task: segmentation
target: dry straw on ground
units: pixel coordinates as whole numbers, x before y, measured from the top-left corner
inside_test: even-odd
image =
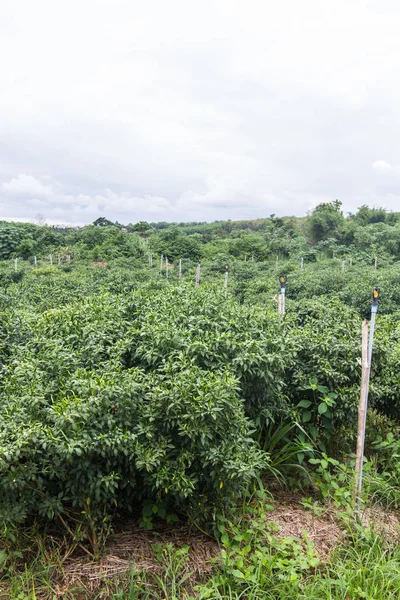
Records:
[[[219,545],[212,539],[192,528],[186,522],[173,526],[165,524],[157,528],[157,532],[141,530],[136,521],[132,521],[108,543],[104,557],[97,563],[84,557],[70,558],[64,564],[63,574],[60,579],[60,589],[68,589],[72,587],[81,587],[89,591],[98,590],[108,580],[116,576],[123,576],[129,571],[147,572],[148,575],[162,573],[162,566],[156,555],[154,544],[164,547],[171,543],[175,549],[188,545],[190,548],[184,570],[191,573],[190,579],[193,585],[207,579],[212,570],[211,559],[219,556]],[[289,494],[278,494],[275,498],[275,509],[270,515],[270,521],[277,525],[277,537],[302,539],[306,537],[312,541],[317,555],[323,561],[327,560],[334,549],[345,538],[345,530],[340,524],[333,506],[327,505],[321,514],[316,515],[313,511],[305,508],[301,503],[301,497]],[[365,525],[374,524],[375,530],[392,540],[400,537],[400,511],[385,511],[381,508],[375,507],[364,511],[363,520]]]

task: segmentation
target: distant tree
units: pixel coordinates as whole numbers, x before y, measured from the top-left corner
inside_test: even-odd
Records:
[[[129,226],[130,231],[135,232],[142,236],[146,236],[150,234],[152,230],[152,229],[151,225],[147,222],[145,221],[141,221],[139,222]]]
[[[110,226],[114,226],[114,223],[104,217],[100,217],[94,221],[93,224],[95,226],[101,227]]]
[[[33,255],[36,249],[37,245],[37,243],[31,238],[25,238],[20,241],[20,242],[16,249],[16,253],[24,259],[27,259]]]
[[[34,221],[37,225],[42,226],[46,224],[46,220],[43,214],[41,213],[37,213],[35,216],[35,217]]]
[[[309,218],[310,232],[314,242],[318,242],[330,238],[337,238],[341,235],[345,220],[341,209],[342,203],[338,200],[328,203],[322,203],[316,206]]]

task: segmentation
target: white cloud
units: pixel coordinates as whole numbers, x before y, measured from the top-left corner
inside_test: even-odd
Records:
[[[47,197],[51,196],[52,192],[51,186],[42,184],[38,179],[30,175],[20,174],[18,176],[2,184],[1,188],[4,192],[18,196],[28,196],[33,197],[38,196],[43,197]]]
[[[383,160],[376,160],[372,165],[373,169],[378,172],[381,173],[388,173],[394,170],[398,170],[400,169],[399,165],[394,167],[392,165],[387,162]]]

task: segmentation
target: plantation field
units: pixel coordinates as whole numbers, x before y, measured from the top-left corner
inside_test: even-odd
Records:
[[[340,598],[399,599],[400,411],[400,225],[395,213],[363,208],[353,217],[344,218],[335,204],[321,205],[306,219],[267,219],[254,222],[176,225],[140,223],[126,227],[100,220],[93,226],[68,230],[25,224],[0,223],[0,570],[0,598]],[[369,391],[361,514],[357,517],[353,495],[358,411],[361,377],[361,323],[371,315],[371,292],[378,285],[380,290]],[[286,278],[285,314],[278,314],[279,275]]]

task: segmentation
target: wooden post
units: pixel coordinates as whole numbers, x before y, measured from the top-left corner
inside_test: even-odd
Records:
[[[225,268],[225,274],[224,283],[225,295],[227,294],[228,282],[228,265],[226,265]]]
[[[286,282],[286,278],[282,273],[279,278],[280,286],[280,292],[278,300],[278,310],[280,314],[284,314],[285,312],[285,302]]]
[[[360,506],[360,498],[362,487],[362,468],[364,449],[364,432],[366,416],[368,385],[369,374],[368,351],[368,321],[365,320],[362,325],[362,373],[360,397],[358,415],[358,428],[356,454],[356,461],[355,470],[356,478],[353,498],[357,500],[357,511],[359,514]]]

